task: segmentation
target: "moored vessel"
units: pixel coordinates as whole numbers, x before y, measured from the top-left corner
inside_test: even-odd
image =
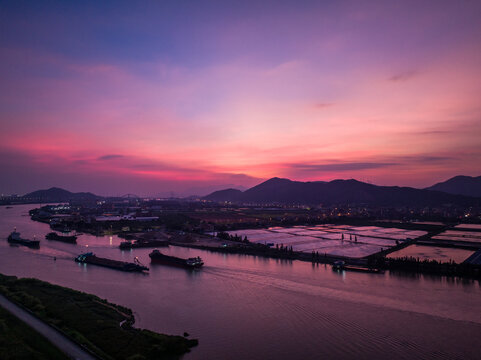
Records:
[[[169,242],[165,240],[138,240],[136,241],[125,241],[120,243],[119,248],[122,249],[142,248],[155,247],[165,247],[169,246]]]
[[[176,257],[163,254],[158,250],[153,250],[149,255],[151,262],[180,267],[188,268],[193,269],[202,267],[204,264],[200,257],[194,257],[186,259]]]
[[[70,243],[76,243],[77,237],[72,235],[73,236],[68,236],[58,235],[58,234],[54,232],[50,232],[52,233],[49,233],[45,236],[47,240],[52,240]]]
[[[7,241],[10,243],[17,244],[33,248],[39,248],[40,246],[40,242],[41,241],[33,239],[35,240],[24,239],[20,237],[20,233],[16,231],[16,228],[8,237]]]
[[[341,260],[337,260],[339,261],[335,261],[332,265],[332,269],[335,270],[344,270],[345,266],[345,262]]]
[[[346,270],[349,271],[364,272],[371,273],[380,274],[384,273],[384,271],[380,269],[376,268],[372,268],[363,266],[350,265],[341,260],[340,260],[333,262],[332,268],[333,270],[338,271]]]

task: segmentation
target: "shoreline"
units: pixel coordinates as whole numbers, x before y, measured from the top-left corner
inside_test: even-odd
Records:
[[[412,259],[387,259],[386,255],[414,244],[433,246],[450,247],[450,244],[439,243],[430,239],[434,236],[453,227],[453,224],[436,225],[428,224],[403,223],[397,224],[400,228],[411,229],[423,229],[428,233],[418,238],[405,241],[374,254],[360,258],[355,258],[317,253],[306,253],[293,251],[288,248],[279,249],[271,248],[259,243],[227,240],[213,237],[209,235],[192,232],[187,232],[182,235],[177,235],[170,230],[160,230],[168,235],[167,240],[171,245],[194,248],[213,252],[250,255],[281,260],[298,260],[315,264],[332,264],[337,261],[344,261],[346,265],[364,268],[368,271],[380,271],[389,270],[402,271],[408,273],[417,273],[444,276],[453,276],[477,279],[481,278],[481,265],[461,263],[442,263],[435,261],[425,262]],[[121,238],[136,240],[142,239],[147,232],[143,231],[124,233],[116,229],[108,231],[82,226],[76,230],[96,236],[103,236],[115,234]],[[352,220],[344,223],[361,224],[373,226],[389,227],[393,223],[376,220]],[[31,213],[31,220],[49,224],[48,220],[39,218]],[[471,244],[463,247],[475,250]],[[228,246],[222,246],[222,243],[228,243]]]
[[[32,278],[20,278],[0,274],[0,293],[15,304],[25,309],[41,321],[59,331],[68,338],[97,357],[103,359],[126,359],[132,356],[142,356],[146,358],[158,358],[179,359],[192,348],[198,345],[198,339],[188,339],[182,336],[160,334],[152,331],[133,327],[135,320],[132,310],[123,306],[111,303],[92,294],[85,293]]]
[[[290,261],[297,260],[314,264],[332,264],[337,261],[344,261],[346,266],[355,266],[363,269],[367,271],[383,271],[387,270],[399,272],[425,274],[441,276],[450,276],[473,279],[481,279],[481,266],[462,263],[442,263],[435,261],[420,261],[408,258],[395,259],[385,259],[387,254],[417,243],[417,239],[413,240],[407,241],[376,254],[362,258],[350,258],[339,256],[335,256],[324,254],[311,254],[299,252],[278,250],[257,244],[249,243],[244,246],[231,246],[226,247],[188,242],[171,241],[171,245],[227,254],[231,254],[248,255]],[[210,242],[216,242],[221,243],[226,241],[209,238]],[[428,234],[420,238],[431,236]],[[351,271],[348,267],[345,271]]]

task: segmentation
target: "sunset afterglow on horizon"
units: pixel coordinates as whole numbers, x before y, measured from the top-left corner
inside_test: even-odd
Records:
[[[22,193],[53,186],[108,195],[135,193],[140,195],[205,193],[228,186],[250,187],[274,176],[305,181],[355,178],[381,185],[426,187],[456,175],[479,175],[481,171],[481,3],[477,1],[364,1],[300,1],[229,2],[225,1],[102,2],[8,1],[0,3],[0,159],[2,171],[0,193]]]

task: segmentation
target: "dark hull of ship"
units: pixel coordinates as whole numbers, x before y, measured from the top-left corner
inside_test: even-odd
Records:
[[[19,239],[14,239],[11,237],[9,237],[7,241],[10,243],[15,244],[17,244],[25,246],[32,248],[39,248],[40,246],[40,241],[38,240]]]
[[[61,236],[55,233],[50,233],[46,235],[46,239],[48,240],[59,241],[69,243],[76,243],[77,237],[75,236]]]
[[[150,270],[146,267],[137,264],[119,261],[105,258],[101,258],[94,255],[86,257],[84,260],[79,260],[78,256],[75,260],[76,262],[89,264],[101,266],[110,268],[122,271],[131,272],[141,272]]]
[[[176,267],[186,268],[191,269],[199,268],[203,265],[189,265],[185,259],[164,255],[158,256],[160,255],[149,255],[151,259],[151,262],[157,264],[161,264]]]

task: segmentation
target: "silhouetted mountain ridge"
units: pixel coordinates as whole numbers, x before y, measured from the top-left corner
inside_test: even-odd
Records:
[[[481,197],[481,176],[475,177],[459,175],[449,179],[446,181],[438,183],[425,189],[432,190],[441,191],[452,194],[460,195],[477,197]]]
[[[37,199],[40,201],[50,201],[54,202],[58,201],[81,200],[95,200],[101,197],[89,192],[82,192],[74,193],[61,188],[53,187],[45,190],[38,190],[27,194],[22,197],[27,199]]]
[[[297,204],[315,205],[320,204],[363,204],[385,206],[433,206],[447,204],[472,205],[481,203],[481,199],[428,190],[394,186],[379,186],[361,182],[354,179],[344,180],[335,180],[328,182],[317,181],[311,182],[302,182],[279,178],[272,178],[243,192],[236,190],[235,192],[230,189],[215,192],[205,197],[206,200],[217,201],[227,201],[243,203],[264,203]]]
[[[235,189],[229,188],[231,189],[228,189],[216,191],[204,197],[204,199],[208,200],[221,202],[226,201],[236,202],[240,200],[243,193],[241,190]]]

